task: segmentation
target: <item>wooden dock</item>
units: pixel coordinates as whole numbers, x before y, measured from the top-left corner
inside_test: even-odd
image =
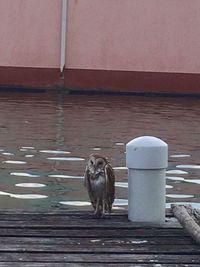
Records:
[[[13,211],[0,211],[0,266],[11,267],[22,267],[26,266],[37,267],[61,267],[68,266],[72,267],[87,266],[126,266],[124,267],[133,266],[153,266],[157,267],[164,266],[200,266],[200,246],[195,245],[191,239],[183,230],[177,221],[173,218],[168,217],[168,221],[163,225],[157,226],[145,226],[141,224],[133,223],[129,222],[126,214],[115,214],[108,216],[104,219],[93,219],[90,213],[86,212],[70,212],[63,210],[45,212],[46,213]]]

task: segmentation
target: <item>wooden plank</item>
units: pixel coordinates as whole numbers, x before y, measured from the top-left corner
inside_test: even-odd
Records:
[[[67,220],[71,219],[76,220],[94,220],[92,221],[99,220],[103,220],[101,219],[94,219],[93,214],[94,213],[68,214],[45,214],[47,213],[41,214],[28,214],[24,213],[20,214],[13,213],[15,214],[0,213],[1,219],[1,221],[7,221],[7,220],[11,221],[30,220],[36,221],[41,220],[56,220],[54,219]],[[107,213],[103,219],[104,220],[111,220],[131,222],[128,219],[128,215],[126,214],[114,214],[115,213],[108,215]],[[166,220],[171,221],[178,221],[173,217],[166,217]]]
[[[0,267],[94,267],[94,263],[55,263],[57,262],[51,263],[47,263],[43,262],[39,263],[31,262],[3,262],[1,263],[0,261]],[[191,264],[188,266],[184,264],[156,264],[136,264],[138,263],[134,264],[134,267],[199,267],[199,265],[193,264]],[[112,263],[95,263],[95,267],[122,267],[122,264]],[[123,267],[133,267],[133,264],[127,263],[123,263]]]
[[[183,254],[187,255],[189,254],[196,255],[200,255],[200,247],[193,245],[179,245],[175,246],[169,245],[160,245],[132,244],[116,244],[112,246],[108,243],[98,242],[100,243],[92,243],[87,245],[89,246],[81,245],[78,240],[77,245],[73,244],[45,244],[37,243],[39,244],[33,243],[34,244],[28,243],[13,243],[15,244],[0,243],[0,252],[32,252],[37,253],[41,252],[64,253],[97,253],[95,254],[102,253],[122,253],[127,254],[125,253],[144,254],[142,253],[149,254]]]
[[[150,228],[144,229],[146,228],[134,229],[94,229],[83,229],[85,230],[75,228],[69,229],[62,229],[54,227],[55,228],[32,228],[34,229],[28,228],[19,228],[18,226],[13,228],[0,228],[0,237],[5,237],[9,236],[14,237],[42,237],[40,238],[47,237],[65,237],[74,238],[72,237],[81,238],[88,237],[92,238],[113,237],[117,238],[120,237],[136,237],[140,238],[157,237],[188,237],[188,234],[183,231],[183,229],[169,229],[158,229]]]
[[[0,267],[94,267],[94,263],[50,263],[40,262],[42,263],[28,262],[18,262],[20,263],[12,262],[0,262]],[[199,265],[193,264],[191,264],[188,266],[184,264],[156,264],[133,264],[135,265],[128,263],[123,263],[123,267],[199,267]],[[95,267],[122,267],[122,264],[112,263],[95,263]]]
[[[82,220],[80,219],[72,219],[74,218],[62,219],[58,218],[54,219],[50,218],[46,219],[42,219],[38,218],[34,220],[30,218],[26,220],[20,220],[16,221],[4,220],[0,221],[0,228],[6,228],[4,227],[11,228],[17,227],[20,228],[45,228],[49,227],[54,228],[75,228],[73,227],[84,229],[84,228],[88,229],[95,228],[102,228],[123,229],[128,228],[126,229],[141,228],[156,228],[181,228],[180,224],[177,222],[171,221],[173,222],[167,222],[164,224],[153,224],[135,223],[129,222],[126,218],[126,220],[104,219],[93,219],[91,218]]]
[[[196,267],[200,265],[200,247],[195,245],[191,239],[175,221],[171,218],[163,225],[149,225],[129,222],[126,214],[113,214],[103,219],[93,219],[90,213],[82,212],[69,212],[64,214],[60,211],[49,211],[48,213],[34,212],[28,212],[22,213],[14,212],[13,214],[10,212],[0,213],[0,267],[18,266],[23,267],[31,266],[34,267],[51,267],[73,266],[77,267],[84,266],[126,266],[155,267],[157,264],[164,267],[173,266],[181,266],[185,264]]]
[[[144,229],[143,228],[137,229],[97,229],[99,228],[91,230],[89,229],[78,229],[74,228],[70,229],[60,229],[55,227],[53,228],[32,228],[34,229],[26,228],[27,229],[17,227],[15,228],[0,228],[0,237],[8,236],[17,237],[26,237],[30,236],[35,237],[71,237],[69,238],[76,237],[80,238],[87,237],[93,238],[106,237],[116,237],[114,238],[122,237],[126,238],[127,237],[137,237],[142,238],[147,237],[184,237],[189,235],[182,230],[184,229],[170,229],[170,231],[167,229],[156,229],[152,228]]]
[[[132,245],[149,245],[147,246],[156,245],[166,245],[170,246],[194,244],[190,237],[178,237],[180,238],[172,237],[160,237],[156,236],[152,237],[148,237],[134,238],[136,237],[129,238],[121,237],[115,238],[117,237],[108,238],[103,237],[97,238],[98,237],[92,238],[85,237],[81,238],[77,237],[78,238],[56,237],[20,237],[12,237],[1,237],[0,242],[4,244],[15,244],[19,245],[21,244],[25,244],[29,246],[33,244],[48,245],[65,245],[70,246],[68,245],[75,246],[77,245],[82,246],[93,246],[97,245],[97,244],[101,246],[107,244],[105,245],[114,246],[119,245],[123,246],[127,245],[132,247]]]
[[[168,255],[163,254],[159,255],[151,254],[131,254],[111,253],[113,254],[107,253],[99,253],[101,254],[90,253],[86,254],[82,253],[78,254],[64,253],[4,253],[0,252],[0,262],[32,262],[38,263],[42,262],[61,263],[72,263],[70,264],[79,263],[93,263],[93,266],[96,266],[97,263],[110,264],[116,263],[121,265],[125,263],[138,264],[191,264],[189,263],[196,264],[200,264],[200,255]]]
[[[8,215],[17,214],[23,214],[32,215],[30,214],[37,215],[47,215],[45,216],[54,215],[76,215],[80,216],[82,215],[89,214],[91,215],[93,211],[92,212],[92,207],[90,210],[86,211],[76,210],[72,210],[65,208],[59,208],[45,209],[40,210],[40,209],[35,210],[31,209],[20,209],[14,208],[16,209],[9,208],[11,209],[5,209],[1,208],[0,210],[0,214],[10,214]],[[118,210],[114,210],[113,212],[112,210],[112,215],[116,216],[120,215],[121,216],[127,216],[128,211],[126,210],[127,211],[121,210],[123,211]],[[166,209],[166,216],[169,217],[174,217],[171,208],[170,209]]]

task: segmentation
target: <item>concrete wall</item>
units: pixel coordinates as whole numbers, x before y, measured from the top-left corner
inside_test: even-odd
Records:
[[[146,92],[151,91],[174,92],[178,91],[194,93],[200,92],[200,62],[198,56],[200,52],[200,18],[199,14],[200,0],[68,0],[67,18],[65,87],[71,89],[97,89]],[[62,0],[0,0],[0,86],[6,85],[55,88],[60,82],[60,63]]]
[[[200,0],[99,0],[69,0],[69,20],[67,54],[67,68],[84,69],[90,69],[113,70],[136,71],[170,72],[193,73],[200,73],[200,61],[198,56],[200,53],[200,18],[199,14],[200,6]]]
[[[60,61],[60,38],[61,4],[61,0],[0,0],[0,7],[0,66],[7,66],[30,67],[46,67],[55,68],[59,67]]]
[[[62,0],[0,0],[0,85],[6,85],[40,87],[53,87],[59,83],[60,73],[59,75],[60,57],[60,40],[61,8]]]

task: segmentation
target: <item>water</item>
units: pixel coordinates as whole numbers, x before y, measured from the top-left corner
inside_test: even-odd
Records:
[[[144,135],[152,135],[162,139],[169,144],[169,165],[167,174],[167,202],[187,202],[198,206],[200,202],[200,148],[200,108],[200,98],[178,98],[133,96],[91,96],[65,95],[61,93],[4,93],[0,92],[0,153],[1,157],[0,164],[1,171],[0,176],[1,180],[0,187],[0,208],[46,209],[57,208],[90,210],[87,193],[83,186],[83,177],[87,156],[92,153],[101,153],[109,158],[115,170],[117,183],[116,192],[115,209],[127,209],[127,170],[125,166],[125,144],[133,138]]]

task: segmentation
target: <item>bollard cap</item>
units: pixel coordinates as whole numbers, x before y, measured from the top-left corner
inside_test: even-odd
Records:
[[[128,143],[127,142],[126,149],[126,165],[128,168],[137,169],[162,169],[167,168],[168,164],[168,146],[165,142],[158,138],[151,136],[143,136],[134,139]]]

